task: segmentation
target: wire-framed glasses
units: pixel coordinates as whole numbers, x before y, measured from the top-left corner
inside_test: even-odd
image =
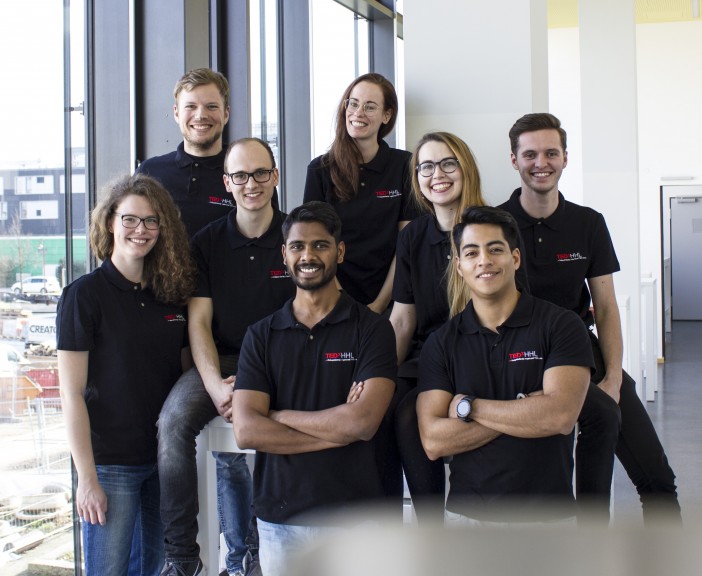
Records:
[[[362,104],[358,100],[354,99],[347,99],[344,103],[347,110],[352,112],[356,112],[361,108],[367,116],[371,117],[378,113],[381,107],[377,104],[372,102],[366,102]]]

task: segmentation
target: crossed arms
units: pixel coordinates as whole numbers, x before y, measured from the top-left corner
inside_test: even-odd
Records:
[[[270,397],[268,393],[251,390],[235,390],[232,403],[233,411],[234,434],[239,447],[275,454],[296,454],[340,447],[361,440],[368,441],[374,436],[391,401],[394,390],[394,382],[386,378],[371,378],[353,386],[347,402],[334,407],[315,411],[285,410],[270,410]]]
[[[456,417],[456,405],[465,394],[454,395],[442,390],[428,390],[419,394],[417,404],[420,433],[423,446],[429,458],[433,460],[477,449],[503,434],[524,438],[537,438],[571,433],[580,412],[590,380],[590,369],[580,366],[556,366],[545,371],[543,377],[543,393],[531,395],[523,399],[503,400],[475,399],[472,404],[472,422],[465,422]]]

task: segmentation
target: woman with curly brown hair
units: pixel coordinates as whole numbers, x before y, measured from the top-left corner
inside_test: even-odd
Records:
[[[398,111],[398,99],[392,83],[380,74],[370,73],[356,78],[345,90],[338,107],[336,119],[335,137],[327,153],[313,160],[308,167],[303,202],[315,200],[328,202],[334,207],[342,222],[342,239],[347,247],[344,261],[338,268],[337,279],[341,287],[355,299],[378,313],[384,312],[390,303],[394,273],[394,255],[398,232],[416,215],[410,201],[409,152],[389,147],[383,138],[393,131]]]
[[[59,304],[57,318],[58,358],[62,401],[71,452],[77,473],[76,507],[82,523],[86,573],[113,576],[159,575],[163,562],[163,536],[159,508],[159,484],[156,463],[156,423],[163,401],[187,364],[185,303],[194,288],[194,267],[191,261],[185,229],[170,195],[157,181],[143,174],[122,177],[107,185],[103,197],[91,214],[90,239],[92,253],[103,261],[102,266],[65,287]]]

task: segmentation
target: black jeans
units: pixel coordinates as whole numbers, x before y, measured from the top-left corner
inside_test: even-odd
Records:
[[[398,378],[398,389],[407,391],[399,402],[394,415],[395,434],[401,460],[416,516],[420,525],[443,525],[445,499],[445,471],[443,458],[432,462],[426,454],[421,443],[416,406],[418,391],[415,378]]]
[[[616,454],[636,488],[642,504],[644,521],[648,523],[661,517],[670,522],[681,522],[680,507],[678,501],[674,475],[654,427],[643,404],[637,394],[634,380],[624,370],[618,409],[614,401],[596,385],[605,377],[605,365],[599,342],[595,336],[591,335],[592,348],[596,369],[579,419],[580,431],[576,448],[576,487],[577,497],[584,514],[591,512],[595,517],[608,518],[611,483],[613,470],[613,455]]]

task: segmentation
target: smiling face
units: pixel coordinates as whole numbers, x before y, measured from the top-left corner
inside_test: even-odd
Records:
[[[492,224],[470,224],[464,228],[461,240],[459,253],[456,261],[457,271],[471,291],[473,297],[484,298],[498,298],[516,290],[515,279],[515,270],[520,266],[520,254],[518,249],[510,250],[508,243],[500,226]]]
[[[457,162],[456,157],[448,145],[443,142],[433,141],[427,141],[419,150],[417,156],[417,165],[420,166],[428,161],[435,165],[434,173],[428,177],[417,174],[420,189],[424,197],[435,206],[441,206],[447,208],[456,208],[459,204],[463,186],[463,175],[459,164],[452,173],[444,173],[439,164],[442,160],[453,159]]]
[[[174,117],[180,128],[184,141],[184,148],[187,153],[196,156],[210,156],[218,154],[222,148],[222,132],[229,119],[229,109],[215,84],[203,84],[195,87],[191,90],[182,90],[178,95],[177,101],[174,107]]]
[[[120,262],[130,266],[135,260],[142,260],[154,248],[159,236],[159,229],[151,230],[146,228],[142,220],[136,228],[126,228],[122,223],[122,217],[131,215],[141,219],[148,218],[158,218],[158,214],[153,210],[148,200],[142,196],[132,194],[125,197],[117,206],[110,222],[109,230],[113,235],[114,244],[111,259],[120,270]]]
[[[546,129],[523,133],[519,136],[517,154],[511,153],[511,159],[514,169],[519,171],[521,179],[523,192],[531,192],[543,195],[552,194],[557,194],[559,180],[563,170],[567,164],[567,154],[563,149],[558,131],[554,129]]]
[[[320,222],[297,222],[291,226],[283,250],[284,261],[295,285],[301,289],[311,291],[318,290],[324,287],[335,279],[338,264],[342,262],[345,249],[343,241],[337,244],[335,239]]]
[[[362,81],[355,85],[349,95],[349,100],[356,101],[359,105],[356,111],[347,106],[346,113],[346,127],[350,137],[356,139],[369,139],[376,141],[381,125],[388,123],[392,116],[392,110],[384,110],[385,103],[381,87],[371,82]],[[364,110],[364,103],[376,104],[379,108],[375,113],[369,116]]]
[[[268,152],[260,143],[253,141],[247,141],[235,145],[228,153],[225,167],[224,184],[226,188],[234,197],[238,210],[258,211],[270,206],[271,200],[279,180],[278,170],[273,168],[273,161]],[[251,174],[261,170],[260,176],[267,176],[266,171],[274,169],[268,181],[262,183],[256,182],[254,176],[250,176],[245,184],[234,184],[228,175],[239,172]]]

